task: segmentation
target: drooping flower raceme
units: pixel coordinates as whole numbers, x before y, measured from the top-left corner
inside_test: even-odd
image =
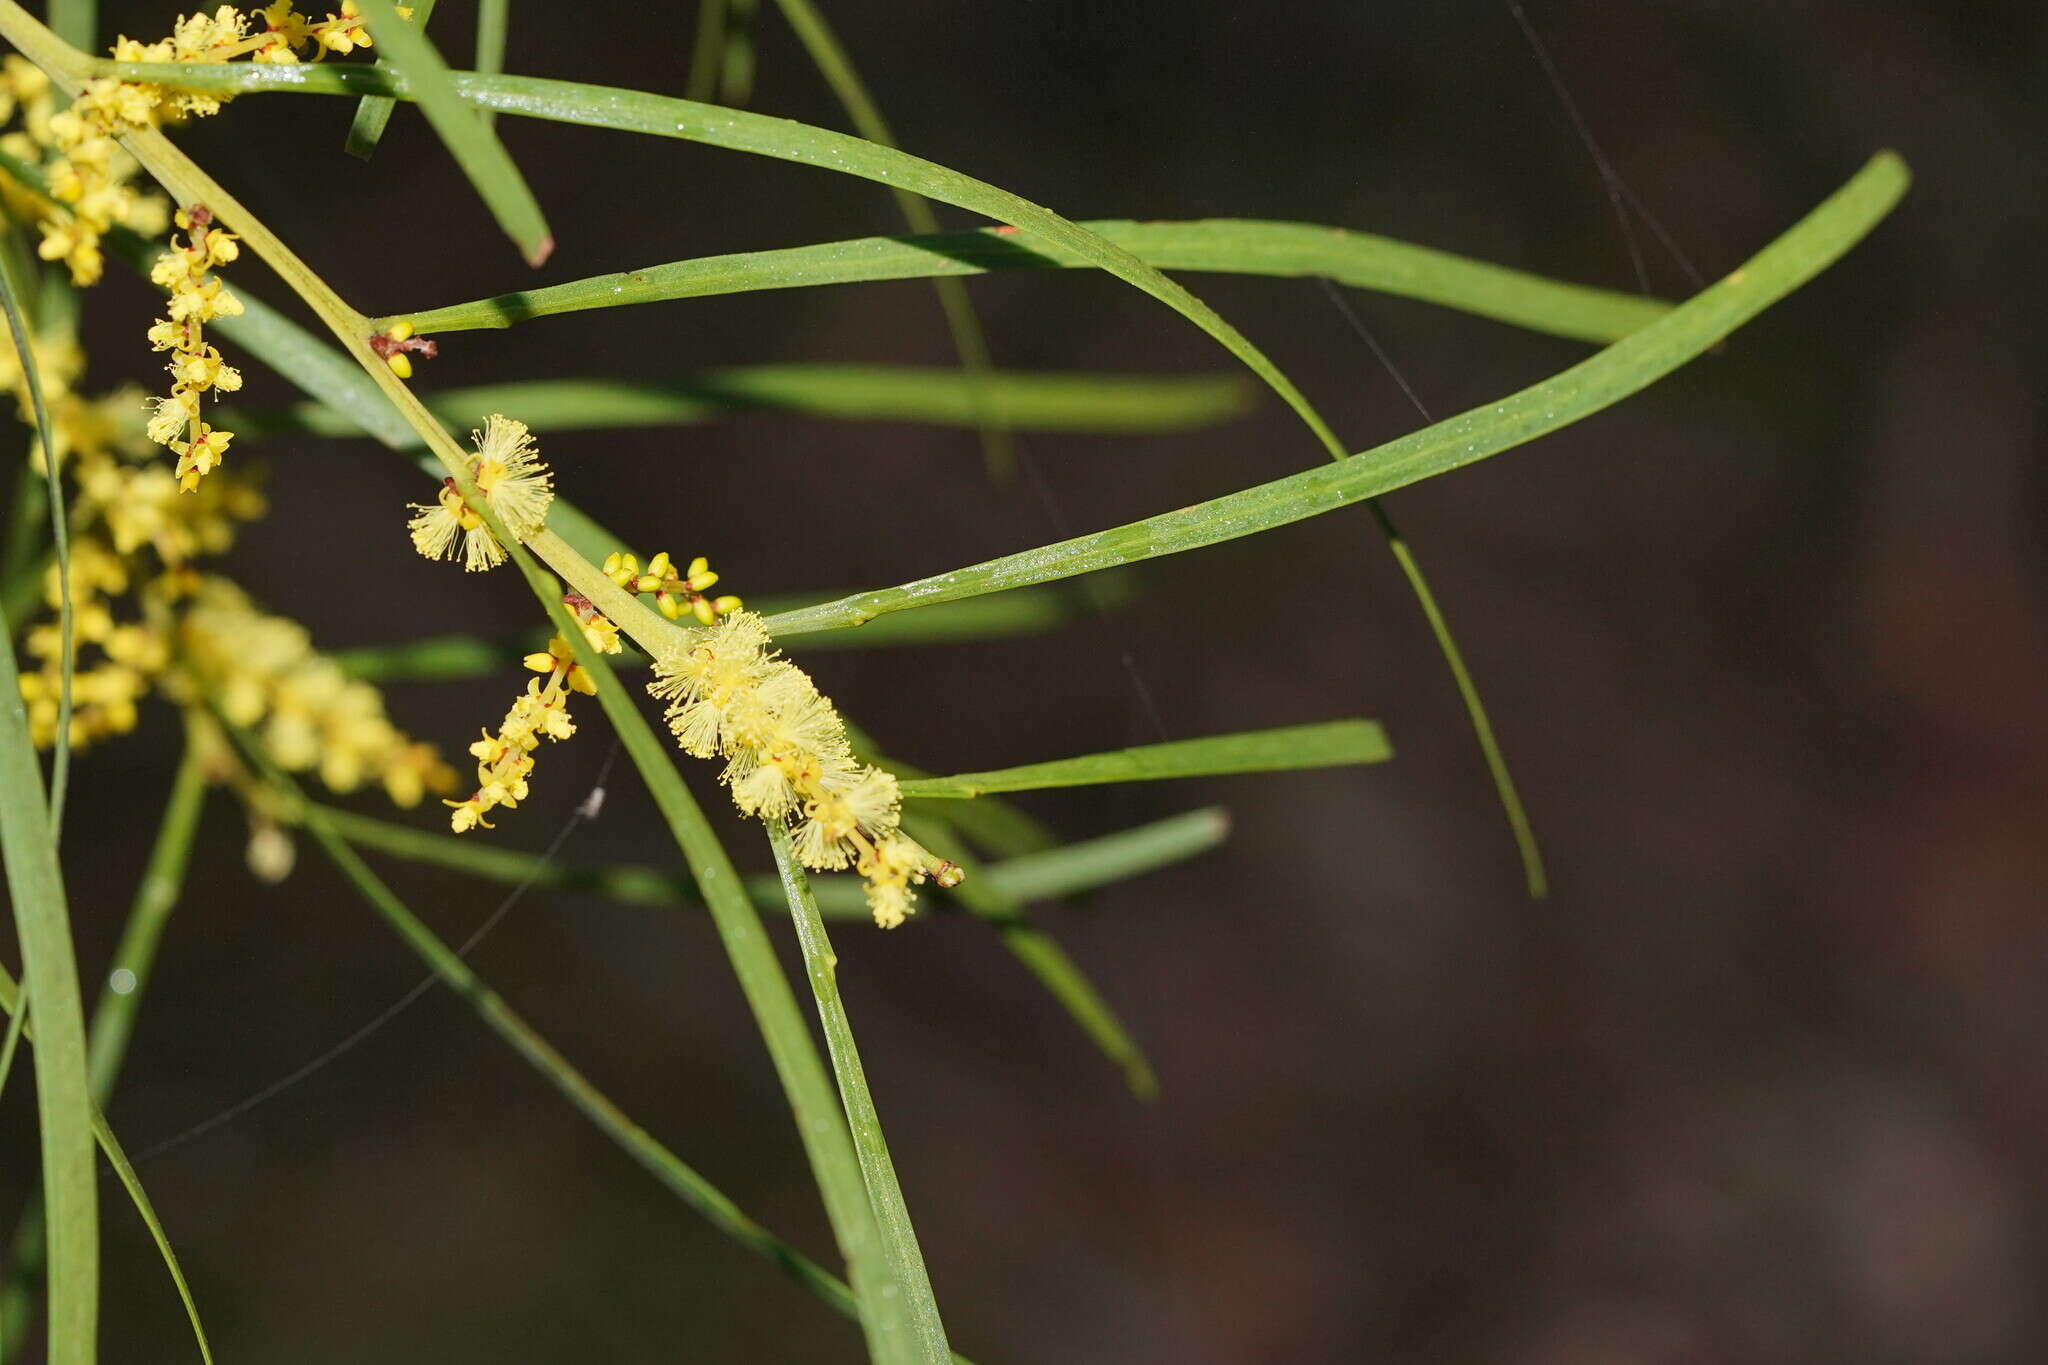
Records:
[[[191,491],[221,462],[234,433],[213,428],[201,418],[201,399],[208,391],[233,392],[241,388],[241,376],[205,338],[205,324],[218,318],[240,316],[244,306],[211,275],[214,268],[238,259],[240,250],[236,236],[213,226],[211,214],[203,205],[179,210],[175,222],[189,233],[183,246],[173,237],[169,248],[152,267],[151,280],[169,292],[168,316],[157,320],[147,335],[154,349],[171,353],[167,368],[172,377],[170,395],[150,400],[153,413],[146,430],[150,439],[171,448],[179,457],[176,469],[181,490]]]

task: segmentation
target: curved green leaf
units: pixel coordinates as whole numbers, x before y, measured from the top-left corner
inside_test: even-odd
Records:
[[[594,378],[521,381],[423,393],[429,411],[460,430],[478,426],[490,412],[514,414],[536,430],[615,429],[697,423],[743,412],[787,413],[835,420],[892,421],[941,425],[976,425],[984,403],[1008,425],[1030,430],[1135,433],[1179,432],[1243,415],[1251,397],[1235,375],[1149,376],[1048,372],[994,372],[977,379],[955,370],[872,364],[794,363],[717,368],[657,383]],[[243,439],[275,434],[362,435],[362,420],[323,401],[307,401],[282,410],[222,409],[218,421]]]
[[[0,269],[0,312],[4,312],[8,334],[28,394],[43,462],[44,502],[49,519],[59,586],[60,692],[49,793],[49,828],[53,846],[60,844],[69,772],[75,660],[73,589],[70,572],[68,520],[63,497],[58,454],[26,315],[9,272]]]
[[[366,161],[373,156],[395,109],[395,101],[388,97],[368,96],[360,100],[344,143],[344,151]],[[422,31],[431,16],[435,0],[411,0],[409,22]]]
[[[1552,335],[1602,343],[1616,340],[1670,311],[1666,301],[1574,284],[1373,234],[1314,224],[1236,219],[1183,221],[1081,220],[1078,225],[1161,270],[1330,279],[1340,284],[1410,298]],[[589,309],[763,290],[1024,270],[1086,268],[1094,264],[1081,254],[997,227],[918,236],[877,237],[691,259],[494,296],[405,315],[423,332],[503,327],[541,317]]]
[[[1210,806],[1095,838],[1071,843],[1041,852],[1021,855],[988,867],[983,881],[1011,899],[1023,903],[1067,897],[1140,876],[1189,859],[1219,847],[1230,835],[1230,818],[1225,808]]]
[[[435,131],[529,265],[538,266],[553,252],[554,238],[531,191],[491,125],[463,102],[441,57],[419,24],[400,21],[393,0],[359,0],[380,55],[378,65],[360,70],[387,70],[401,77]]]
[[[98,1218],[86,1036],[65,892],[39,762],[32,746],[9,632],[0,620],[0,848],[23,965],[24,985],[34,1000],[35,1068],[43,1195],[47,1211],[48,1315],[51,1365],[90,1365],[95,1356],[99,1282]]]
[[[884,1326],[877,1359],[946,1365],[951,1355],[925,1266],[837,982],[837,958],[809,886],[808,873],[794,855],[789,827],[779,820],[765,823],[816,1002],[817,1011],[877,1226],[880,1230],[890,1284],[884,1292]]]
[[[904,798],[970,798],[984,794],[1083,785],[1290,770],[1382,762],[1392,758],[1392,749],[1379,723],[1362,720],[1337,721],[1175,741],[999,770],[902,781],[900,788]]]
[[[1662,318],[1549,380],[1347,459],[1146,519],[891,588],[859,594],[769,619],[776,637],[857,626],[890,612],[1036,584],[1191,550],[1323,514],[1455,469],[1540,437],[1618,402],[1691,360],[1839,258],[1889,212],[1907,186],[1910,174],[1898,156],[1885,151],[1872,159],[1851,181],[1750,261]]]
[[[192,1292],[162,1224],[126,1153],[97,1107],[91,1109],[90,1130],[150,1234],[185,1309],[204,1365],[213,1365],[210,1347]],[[10,1282],[0,1303],[0,1345],[11,1351],[25,1339],[30,1326],[27,1303],[22,1299],[18,1264],[15,1281]],[[32,1032],[32,1027],[22,1027],[27,1017],[19,987],[4,969],[0,967],[0,1011],[10,1015],[9,1039]],[[42,1237],[44,1223],[40,1203],[23,1216],[22,1229]]]

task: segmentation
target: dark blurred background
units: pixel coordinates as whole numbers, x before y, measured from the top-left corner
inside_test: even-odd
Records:
[[[899,755],[935,770],[985,768],[1159,739],[1364,713],[1386,721],[1399,757],[1381,768],[1046,794],[1023,803],[1074,838],[1220,802],[1236,823],[1221,852],[1043,916],[1151,1049],[1164,1093],[1142,1105],[977,923],[940,915],[897,934],[841,930],[843,983],[954,1344],[982,1362],[1457,1360],[1513,1363],[2039,1360],[2048,1349],[2044,916],[2042,280],[2044,21],[2039,5],[1737,4],[1531,4],[1569,91],[1622,177],[1708,277],[1730,270],[1888,145],[1914,166],[1914,192],[1850,258],[1673,379],[1584,424],[1392,499],[1462,637],[1548,852],[1556,894],[1532,904],[1444,666],[1366,515],[1351,511],[1148,566],[1132,606],[1039,639],[817,656],[819,683]],[[658,1189],[449,996],[437,992],[357,1051],[266,1107],[145,1167],[226,1362],[857,1360],[853,1328]],[[908,148],[1078,217],[1267,217],[1364,228],[1571,279],[1634,288],[1628,248],[1588,151],[1506,6],[835,2],[825,6]],[[563,489],[646,551],[709,554],[740,593],[883,585],[1199,500],[1324,458],[1271,399],[1249,421],[1173,438],[1022,437],[1029,477],[992,492],[970,432],[759,417],[672,431],[543,436]],[[188,134],[188,144],[360,307],[392,311],[688,256],[900,230],[888,195],[867,183],[695,146],[505,119],[498,125],[551,212],[561,249],[528,273],[409,110],[367,169],[339,154],[347,102],[250,98]],[[762,1219],[820,1256],[831,1246],[780,1094],[709,925],[697,916],[540,893],[477,953],[479,969],[637,1118]],[[216,795],[111,1117],[134,1149],[188,1126],[308,1058],[407,989],[420,969],[311,848],[281,890],[249,877],[240,815]],[[535,624],[518,583],[425,564],[400,530],[418,476],[366,442],[271,444],[275,513],[233,553],[231,571],[331,647]],[[928,287],[908,282],[678,303],[449,336],[421,387],[806,359],[945,364],[952,353]],[[1227,371],[1229,358],[1171,312],[1110,279],[1077,273],[989,278],[971,287],[1001,365],[1136,372]],[[1396,385],[1315,282],[1197,276],[1187,281],[1289,369],[1358,449],[1418,424]],[[158,705],[142,733],[89,755],[75,778],[70,888],[89,982],[102,973],[169,782],[175,725]],[[1487,401],[1575,362],[1585,347],[1358,293],[1351,303],[1439,416]],[[512,70],[681,92],[693,7],[516,6]],[[141,1230],[109,1186],[108,1361],[189,1359],[180,1313]],[[537,850],[593,783],[610,739],[594,713],[492,840]],[[150,377],[147,286],[116,276],[93,299],[93,382]],[[760,18],[757,109],[845,126],[802,52],[772,11]],[[455,753],[519,683],[393,688],[398,721]],[[626,765],[570,860],[672,858]],[[498,891],[396,865],[391,880],[450,939],[481,920]],[[26,1073],[0,1108],[0,1213],[10,1220],[34,1167]],[[1683,295],[1686,274],[1638,223],[1653,289]],[[459,63],[472,8],[446,0],[433,25]],[[119,3],[106,27],[152,37],[168,12]]]

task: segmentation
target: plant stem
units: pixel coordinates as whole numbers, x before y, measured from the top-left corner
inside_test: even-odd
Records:
[[[944,1365],[951,1355],[923,1260],[836,980],[837,959],[808,884],[808,874],[794,853],[789,827],[779,821],[768,821],[767,827],[806,967],[876,1224],[880,1230],[893,1283],[884,1320],[890,1330],[907,1336],[892,1343],[890,1356]]]
[[[102,988],[88,1029],[89,1088],[95,1104],[104,1109],[115,1085],[164,926],[179,897],[205,793],[205,769],[188,731],[188,741],[178,768],[153,850],[137,889],[107,982]],[[25,1206],[12,1239],[7,1280],[0,1288],[0,1359],[12,1358],[33,1319],[33,1287],[43,1268],[44,1219],[40,1193],[34,1193]],[[129,973],[122,989],[115,984],[123,971]]]

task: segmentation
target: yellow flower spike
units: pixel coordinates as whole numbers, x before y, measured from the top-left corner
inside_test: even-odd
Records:
[[[709,569],[708,560],[702,556],[692,561],[683,580],[685,586],[692,592],[701,593],[719,581],[719,575]]]
[[[668,579],[673,564],[667,551],[659,552],[650,559],[647,568],[648,574],[658,581]]]
[[[842,721],[808,676],[773,650],[762,618],[733,604],[729,614],[718,615],[721,604],[690,592],[692,613],[710,613],[715,623],[689,633],[689,643],[656,659],[650,693],[668,703],[667,719],[680,747],[694,756],[726,758],[723,776],[743,814],[789,825],[799,859],[816,870],[852,867],[863,877],[876,922],[884,928],[897,926],[914,909],[913,887],[929,879],[959,875],[898,831],[900,793],[894,776],[855,760]]]
[[[665,593],[658,596],[656,600],[656,606],[663,616],[672,621],[678,619],[682,611],[682,604],[675,598]]]
[[[525,668],[538,673],[551,673],[556,666],[555,656],[550,652],[543,651],[527,654],[522,661]]]
[[[710,601],[700,596],[694,596],[691,601],[691,610],[696,619],[705,626],[713,625],[718,618],[718,614]]]

